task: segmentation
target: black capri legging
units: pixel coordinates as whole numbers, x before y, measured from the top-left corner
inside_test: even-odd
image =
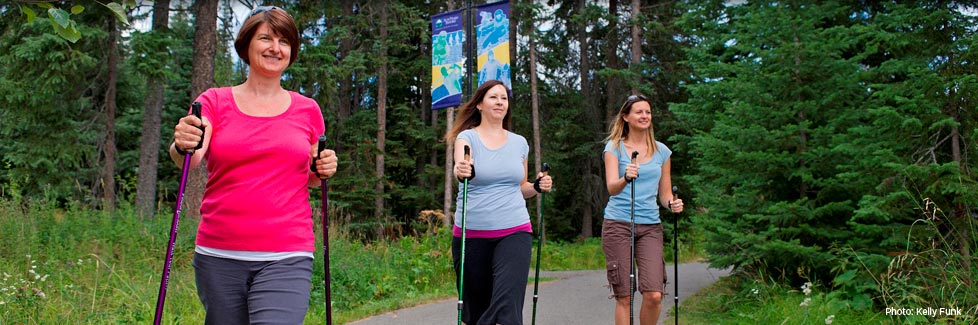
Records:
[[[527,232],[517,232],[502,238],[466,238],[466,247],[463,296],[463,321],[467,324],[523,324],[522,312],[528,277],[532,244],[532,235]],[[457,282],[460,265],[461,237],[452,237],[452,252]]]

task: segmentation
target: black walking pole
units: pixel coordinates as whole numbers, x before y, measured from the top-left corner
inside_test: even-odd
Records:
[[[678,213],[673,213],[674,217],[674,244],[674,288],[675,294],[674,294],[675,316],[675,324],[678,325],[679,303],[679,292],[678,267],[678,256],[679,252],[678,248],[679,244],[678,239],[678,220],[679,216]],[[672,189],[673,195],[673,200],[677,199],[676,198],[676,194],[678,191],[678,187],[673,185]],[[672,201],[669,201],[669,208],[672,212]]]
[[[630,219],[630,259],[629,263],[630,269],[629,279],[630,283],[629,302],[629,323],[630,325],[634,324],[633,305],[634,307],[635,279],[635,267],[634,263],[635,257],[635,223],[634,219],[635,201],[635,192],[633,180],[627,179],[626,176],[626,181],[631,184],[631,196]],[[631,156],[631,163],[635,163],[639,153],[635,150]]]
[[[462,194],[462,204],[461,227],[461,251],[460,255],[459,282],[459,298],[457,306],[458,311],[457,320],[458,325],[462,325],[463,305],[464,271],[465,261],[466,224],[466,214],[467,194],[468,184],[471,176],[463,179]],[[470,147],[466,144],[463,148],[464,152],[464,156],[463,160],[469,160],[470,156]],[[474,174],[474,165],[472,173]]]
[[[533,304],[532,324],[536,325],[536,316],[538,296],[539,274],[542,251],[543,232],[544,228],[543,217],[543,213],[544,197],[545,193],[541,193],[541,204],[538,213],[538,221],[539,231],[537,235],[538,238],[534,285]],[[544,177],[548,175],[550,168],[549,164],[543,163],[541,171]]]
[[[331,291],[329,261],[329,245],[328,240],[329,236],[328,207],[328,178],[324,177],[320,174],[321,182],[321,206],[323,239],[324,277],[326,312],[326,320],[328,325],[332,325],[331,308]],[[326,135],[321,135],[318,139],[317,161],[321,156],[321,152],[326,149]]]
[[[161,321],[168,282],[168,278],[171,265],[174,247],[185,190],[190,162],[195,151],[192,150],[184,154],[185,156],[182,171],[181,179],[179,184],[177,200],[171,225],[168,245],[165,257],[164,267],[161,279],[154,321],[154,325],[159,325]],[[192,114],[199,119],[201,118],[201,102],[193,102],[191,109]],[[199,149],[202,147],[204,133],[201,133],[201,140],[194,150]],[[202,131],[204,127],[199,127]]]

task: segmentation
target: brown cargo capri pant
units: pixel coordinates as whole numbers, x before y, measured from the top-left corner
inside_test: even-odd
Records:
[[[635,256],[637,268],[636,275],[638,292],[664,292],[664,285],[666,281],[665,267],[663,255],[663,229],[661,224],[635,224]],[[614,220],[604,219],[602,227],[602,247],[606,258],[607,276],[613,297],[626,297],[630,295],[629,271],[630,249],[630,223]]]

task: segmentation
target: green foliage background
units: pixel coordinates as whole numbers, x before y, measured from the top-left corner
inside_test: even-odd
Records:
[[[528,40],[536,43],[543,161],[551,163],[557,191],[547,197],[547,237],[567,241],[598,233],[606,194],[600,151],[608,122],[632,88],[653,98],[656,138],[673,148],[673,177],[692,217],[681,219],[681,242],[704,247],[716,266],[735,266],[749,274],[775,274],[793,288],[810,279],[839,290],[855,309],[895,304],[887,295],[901,288],[925,302],[939,299],[926,295],[942,285],[881,280],[877,275],[899,266],[922,275],[950,262],[956,283],[975,293],[975,226],[978,185],[973,170],[978,140],[975,1],[932,2],[800,1],[728,3],[716,1],[643,2],[641,15],[633,18],[625,2],[514,1],[512,17],[517,20],[512,99],[515,132],[531,138]],[[430,111],[430,15],[449,10],[446,4],[407,0],[389,4],[389,39],[383,44],[377,28],[378,6],[368,1],[345,9],[340,1],[267,1],[292,12],[302,33],[302,52],[283,78],[283,85],[318,101],[327,120],[327,134],[340,155],[340,172],[331,181],[332,217],[348,226],[351,237],[371,241],[380,225],[399,235],[412,235],[411,224],[422,210],[441,210],[444,188],[445,111]],[[47,21],[26,22],[17,6],[0,3],[0,197],[18,202],[42,202],[67,211],[76,205],[98,207],[103,157],[107,22],[116,19],[109,10],[94,5],[71,17],[83,37],[74,44],[60,37]],[[166,77],[159,176],[158,212],[173,204],[178,173],[165,154],[173,123],[187,111],[194,18],[186,7],[171,14],[169,33],[124,29],[116,114],[118,195],[126,202],[135,193],[141,120],[146,76]],[[377,70],[381,62],[389,64],[386,167],[384,179],[374,177],[376,149]],[[217,48],[215,86],[228,86],[242,82],[247,70],[224,45]],[[224,0],[219,11],[218,43],[228,46],[241,19]],[[642,56],[635,62],[630,57],[631,23],[642,29]],[[382,218],[374,217],[375,183],[384,183]],[[974,297],[952,300],[978,311]],[[148,18],[146,11],[130,11],[131,22]],[[897,256],[919,256],[922,264],[907,264]],[[925,219],[930,227],[911,227]],[[0,258],[10,258],[12,253],[0,250]]]

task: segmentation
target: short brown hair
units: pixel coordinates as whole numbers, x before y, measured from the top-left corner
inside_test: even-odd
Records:
[[[235,49],[238,55],[245,63],[250,65],[250,60],[248,57],[248,49],[251,41],[259,26],[263,23],[268,23],[271,30],[285,38],[289,43],[291,49],[289,66],[296,61],[300,46],[299,33],[294,20],[289,14],[279,7],[257,7],[249,16],[242,25],[236,38],[234,44]]]

